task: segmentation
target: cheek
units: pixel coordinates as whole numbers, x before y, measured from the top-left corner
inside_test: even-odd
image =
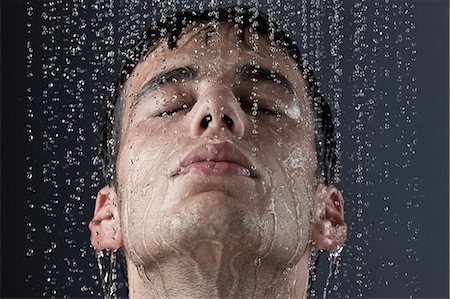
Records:
[[[297,184],[305,185],[305,183],[314,184],[315,182],[315,177],[317,166],[317,155],[315,149],[311,148],[310,143],[300,143],[298,144],[293,144],[290,148],[286,149],[284,157],[280,161],[283,169],[286,169],[291,184],[294,189]]]
[[[149,179],[149,177],[140,177],[143,173],[151,174],[155,172],[164,174],[168,171],[167,167],[167,157],[171,155],[175,148],[174,145],[179,143],[179,137],[185,130],[185,128],[176,124],[167,122],[160,119],[150,118],[146,119],[140,119],[133,122],[129,122],[126,130],[121,141],[121,148],[118,157],[118,176],[128,176],[133,173],[139,177],[129,178],[130,183],[140,182],[143,179]]]
[[[285,203],[285,205],[291,205],[297,217],[305,218],[309,213],[303,213],[310,210],[312,204],[312,200],[316,184],[316,178],[317,158],[313,138],[305,138],[303,134],[296,134],[288,135],[292,141],[284,143],[278,150],[279,154],[276,162],[281,174],[277,177],[283,180],[277,183],[283,187],[283,192],[292,199],[292,203]]]
[[[266,161],[276,160],[270,163],[278,164],[282,171],[297,177],[310,177],[312,172],[314,172],[317,164],[317,159],[315,145],[314,131],[308,123],[300,123],[281,121],[274,125],[264,127],[260,126],[260,133],[258,137],[258,148],[262,159]]]
[[[273,235],[274,244],[284,244],[277,249],[284,252],[289,256],[302,253],[309,239],[310,231],[310,216],[315,192],[317,159],[313,134],[305,134],[305,129],[287,126],[281,134],[275,134],[271,131],[265,131],[266,135],[261,139],[259,147],[260,151],[259,156],[264,162],[267,168],[271,170],[272,195],[268,204],[269,209],[264,217],[268,224],[274,223],[276,227],[275,231],[269,232],[272,225],[268,225],[267,235]],[[313,136],[305,139],[305,135]]]
[[[157,146],[158,143],[162,141],[151,137],[152,142],[149,142],[147,138],[147,134],[140,134],[124,140],[123,144],[127,144],[119,152],[117,163],[117,174],[120,185],[125,186],[131,189],[140,189],[152,183],[154,176],[144,174],[153,174],[159,169],[163,168],[163,157],[165,153],[163,146]]]
[[[142,126],[140,129],[125,137],[123,143],[127,145],[120,150],[119,158],[117,162],[117,173],[119,194],[122,202],[121,218],[124,234],[124,240],[127,251],[134,252],[141,252],[148,249],[141,247],[146,245],[142,244],[142,238],[147,239],[146,236],[157,227],[158,201],[167,193],[168,187],[167,179],[170,174],[170,165],[168,165],[166,157],[172,155],[166,139],[160,134],[161,130],[156,129],[150,130]]]

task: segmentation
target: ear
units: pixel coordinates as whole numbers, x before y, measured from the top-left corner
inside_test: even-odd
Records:
[[[92,220],[89,224],[89,228],[91,232],[90,242],[96,251],[100,251],[104,249],[117,249],[121,247],[123,243],[120,225],[119,210],[118,208],[117,195],[113,187],[107,186],[100,190],[100,191],[97,195],[95,207],[94,216]]]
[[[314,214],[314,222],[312,228],[311,238],[315,247],[322,250],[331,250],[337,246],[343,246],[347,237],[347,226],[344,220],[344,210],[342,194],[333,186],[326,186],[321,184],[317,187],[316,194],[316,204]]]

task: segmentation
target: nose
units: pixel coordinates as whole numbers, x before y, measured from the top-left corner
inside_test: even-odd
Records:
[[[237,137],[243,137],[245,130],[245,115],[231,89],[223,85],[215,84],[205,84],[199,86],[198,96],[196,104],[197,108],[191,123],[191,132],[194,137],[198,137],[206,134],[216,134],[220,131],[227,130]]]
[[[224,115],[221,115],[222,123],[231,131],[233,127],[234,123],[233,119],[227,115],[226,114],[222,114]],[[210,123],[211,121],[212,123],[213,118],[211,114],[209,114],[205,116],[201,119],[200,125],[205,131],[207,129]]]

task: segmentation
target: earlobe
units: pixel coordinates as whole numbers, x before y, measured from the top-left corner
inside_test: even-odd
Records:
[[[316,204],[311,238],[316,248],[329,251],[338,246],[344,245],[347,237],[347,227],[344,218],[343,198],[341,193],[333,186],[318,185],[316,193]]]
[[[97,252],[106,249],[117,249],[121,247],[123,243],[118,212],[117,199],[116,193],[113,187],[107,186],[100,190],[100,191],[97,195],[95,207],[94,216],[92,220],[89,224],[89,228],[91,232],[91,244]]]

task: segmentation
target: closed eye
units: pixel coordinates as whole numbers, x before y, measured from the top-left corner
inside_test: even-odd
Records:
[[[168,110],[162,112],[157,114],[156,117],[169,117],[174,115],[178,112],[189,108],[189,106],[185,104],[181,105],[183,106],[178,107]]]
[[[281,117],[281,113],[273,109],[263,106],[260,104],[255,103],[255,102],[251,104],[243,103],[240,98],[238,100],[241,105],[242,109],[249,113],[253,116],[257,116],[258,114],[262,114],[266,115],[271,116]]]
[[[280,113],[271,109],[269,109],[262,107],[259,106],[257,109],[257,111],[263,113],[267,115],[273,115],[278,117],[281,116]]]

